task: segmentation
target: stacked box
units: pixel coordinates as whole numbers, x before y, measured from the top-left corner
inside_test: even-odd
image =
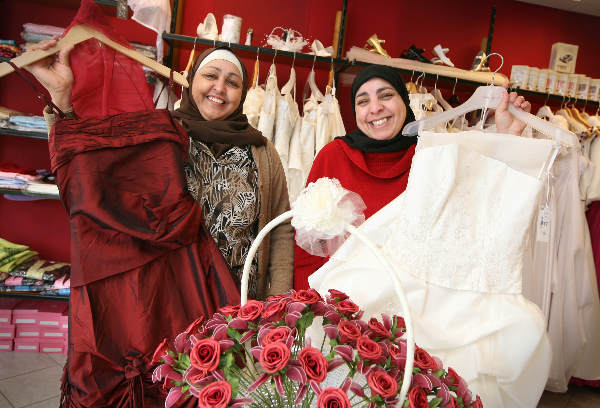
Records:
[[[13,346],[15,334],[15,326],[12,322],[13,308],[22,300],[15,298],[0,298],[0,351],[9,351],[13,350]]]
[[[36,301],[26,300],[18,303],[12,310],[12,323],[14,335],[13,341],[14,343],[12,350],[22,352],[33,352],[66,353],[67,343],[68,331],[64,326],[64,318],[68,312],[68,304],[61,302]],[[6,335],[8,335],[8,328],[6,328]]]

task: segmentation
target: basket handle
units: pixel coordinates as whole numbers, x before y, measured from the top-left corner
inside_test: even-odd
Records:
[[[347,231],[354,235],[372,250],[378,260],[388,269],[403,310],[403,316],[406,325],[407,345],[407,355],[402,385],[400,392],[398,407],[402,405],[408,393],[412,378],[412,373],[414,362],[414,356],[415,346],[412,322],[408,301],[397,275],[396,270],[382,250],[356,228],[349,224],[345,226]],[[240,306],[247,304],[247,297],[249,274],[252,261],[260,244],[266,235],[275,227],[288,219],[293,217],[294,211],[290,210],[275,218],[265,225],[261,230],[252,244],[245,260],[241,282],[241,295]]]

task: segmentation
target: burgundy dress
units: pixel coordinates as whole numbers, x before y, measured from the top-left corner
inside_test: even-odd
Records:
[[[71,53],[71,65],[74,73],[73,106],[80,119],[58,121],[51,130],[49,139],[51,163],[71,225],[71,260],[72,264],[68,356],[62,383],[61,407],[163,407],[166,394],[159,384],[152,384],[150,362],[156,346],[165,338],[173,339],[200,315],[209,316],[221,306],[240,302],[238,285],[204,224],[200,207],[187,191],[183,165],[187,153],[188,136],[166,111],[153,110],[152,99],[140,64],[92,40],[77,45]],[[83,0],[79,11],[72,24],[88,24],[117,40],[96,4],[90,0]]]
[[[201,209],[186,190],[183,162],[187,148],[187,137],[166,111],[144,111],[114,115],[106,118],[60,121],[53,128],[50,141],[52,168],[57,177],[62,199],[70,217],[72,240],[71,308],[68,358],[63,383],[63,407],[135,407],[164,406],[164,392],[150,381],[152,369],[149,364],[155,347],[164,338],[173,338],[199,315],[209,316],[220,306],[239,302],[238,286],[202,220]]]

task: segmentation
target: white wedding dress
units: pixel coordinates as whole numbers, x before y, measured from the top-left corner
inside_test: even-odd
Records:
[[[452,367],[467,381],[472,392],[481,396],[484,407],[535,407],[544,389],[553,355],[546,334],[545,319],[538,306],[521,295],[524,259],[531,242],[530,231],[543,187],[542,177],[554,150],[552,141],[520,138],[508,135],[466,131],[457,134],[421,132],[406,191],[366,221],[359,229],[384,251],[396,267],[411,310],[416,344],[441,358],[445,367]],[[357,238],[350,237],[325,265],[308,278],[310,285],[324,295],[330,287],[345,292],[365,311],[365,318],[383,313],[401,314],[402,310],[389,273]]]

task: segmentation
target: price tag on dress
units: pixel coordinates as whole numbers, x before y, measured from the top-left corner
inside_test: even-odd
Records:
[[[537,225],[536,240],[540,242],[549,242],[550,236],[550,213],[549,206],[545,205],[543,209],[539,212],[537,221]]]

